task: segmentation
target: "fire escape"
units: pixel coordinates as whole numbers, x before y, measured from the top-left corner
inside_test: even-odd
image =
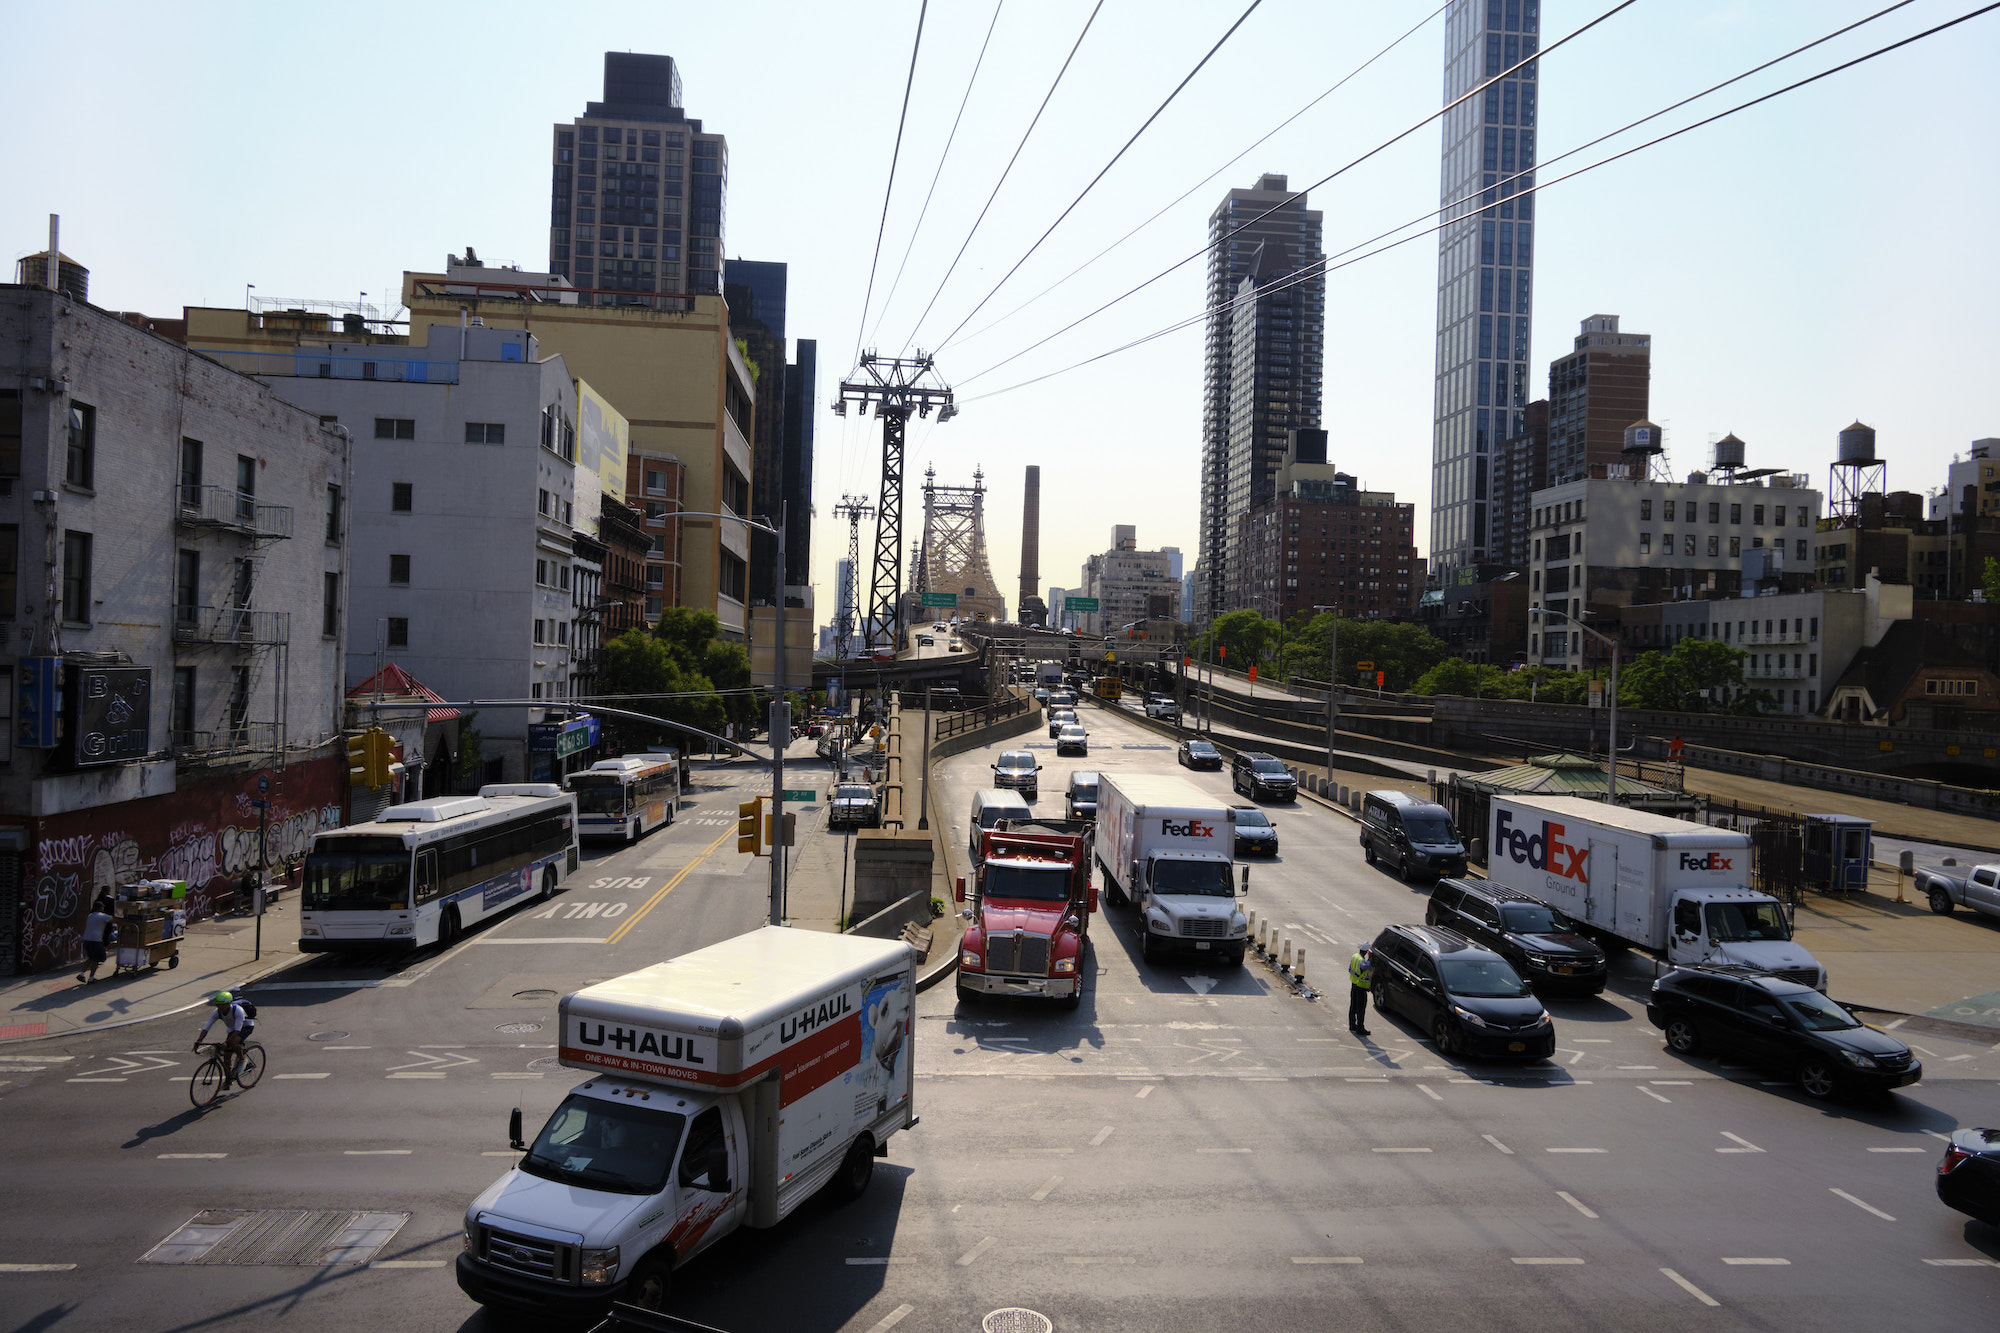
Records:
[[[254,460],[240,459],[237,487],[188,483],[177,485],[177,523],[181,538],[176,554],[172,624],[176,655],[169,742],[177,759],[214,763],[255,762],[265,756],[280,764],[285,752],[291,612],[258,608],[256,602],[264,556],[274,543],[293,536],[293,508],[256,500]],[[221,667],[223,688],[203,687],[199,678],[212,675]]]

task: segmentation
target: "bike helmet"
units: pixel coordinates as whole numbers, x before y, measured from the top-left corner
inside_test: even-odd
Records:
[[[211,1000],[211,1004],[217,1007],[224,1007],[234,1003],[234,998],[232,992],[225,990],[216,993]]]

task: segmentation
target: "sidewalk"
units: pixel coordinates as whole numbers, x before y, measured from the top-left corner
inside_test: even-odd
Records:
[[[257,921],[247,916],[201,921],[189,926],[179,950],[180,966],[111,976],[111,963],[101,966],[95,983],[79,984],[74,970],[17,978],[0,987],[0,1044],[68,1035],[87,1030],[116,1027],[194,1009],[220,989],[238,989],[297,960],[297,899],[292,898],[270,906],[263,921],[261,958],[256,957]]]

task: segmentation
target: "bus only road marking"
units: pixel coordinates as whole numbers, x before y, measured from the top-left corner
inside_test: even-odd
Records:
[[[663,886],[612,933],[605,942],[610,945],[617,945],[652,910],[697,867],[711,855],[726,841],[734,835],[733,826],[731,830],[720,835],[707,846],[703,851],[671,877]]]

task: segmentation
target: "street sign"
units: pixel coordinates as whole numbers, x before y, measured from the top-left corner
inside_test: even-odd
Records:
[[[1364,660],[1356,663],[1357,669],[1361,671],[1370,671],[1375,670],[1376,663],[1371,660]]]
[[[798,790],[792,789],[784,789],[783,794],[783,801],[806,803],[811,803],[818,800],[817,791],[806,789]]]
[[[1069,596],[1064,599],[1064,606],[1067,611],[1082,613],[1094,613],[1100,609],[1099,598]]]
[[[1384,685],[1386,672],[1381,671],[1376,671],[1376,684],[1378,691],[1382,689]]]
[[[921,605],[926,608],[941,608],[956,609],[958,602],[958,594],[952,593],[923,592],[921,596]]]

